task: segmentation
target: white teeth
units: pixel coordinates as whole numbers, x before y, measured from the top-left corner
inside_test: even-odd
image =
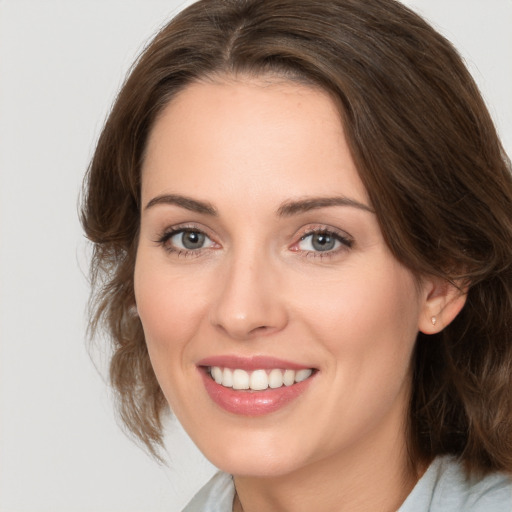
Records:
[[[213,378],[217,384],[221,384],[223,380],[223,373],[221,368],[217,367],[212,367],[211,372],[211,374]]]
[[[290,386],[294,384],[295,380],[295,372],[294,370],[286,369],[284,373],[283,378],[283,382],[285,386]]]
[[[249,389],[250,380],[249,379],[249,374],[245,370],[239,369],[235,369],[232,375],[233,379],[233,383],[232,388],[238,390],[242,390]]]
[[[269,387],[274,389],[277,388],[281,387],[283,384],[283,373],[280,369],[274,369],[270,371],[268,379],[269,383]]]
[[[227,387],[233,387],[233,371],[228,368],[224,368],[222,375],[222,385],[226,386]]]
[[[312,374],[312,370],[310,369],[303,369],[298,371],[297,370],[295,377],[295,382],[301,382],[305,380]]]
[[[269,380],[267,374],[265,370],[257,370],[253,371],[250,377],[250,389],[255,390],[263,390],[267,389],[269,384]]]
[[[217,384],[237,390],[248,390],[261,391],[270,388],[274,389],[284,386],[289,386],[304,381],[312,375],[313,369],[302,369],[297,371],[289,369],[284,370],[278,369],[273,369],[269,371],[260,369],[250,372],[240,369],[231,369],[214,366],[210,368],[210,374]]]

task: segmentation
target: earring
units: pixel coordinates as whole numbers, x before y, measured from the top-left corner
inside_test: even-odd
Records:
[[[138,313],[137,306],[135,305],[133,305],[129,307],[128,312],[130,316],[134,318],[138,317]]]
[[[432,325],[434,325],[435,327],[437,320],[435,316],[434,317],[433,315],[431,319]]]

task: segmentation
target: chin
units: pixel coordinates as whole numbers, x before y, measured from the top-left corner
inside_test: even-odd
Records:
[[[219,443],[214,447],[210,447],[202,450],[204,454],[216,467],[225,472],[236,476],[267,477],[279,477],[289,474],[306,465],[304,458],[304,450],[287,446],[272,446],[261,442],[251,443],[249,439],[244,438],[244,442],[223,444]],[[301,452],[300,461],[297,456]]]
[[[285,476],[295,471],[300,467],[297,461],[290,461],[283,457],[274,459],[272,456],[260,457],[255,457],[250,460],[246,457],[242,458],[230,458],[220,457],[210,459],[213,464],[221,470],[232,475],[239,476],[265,478],[273,478]]]

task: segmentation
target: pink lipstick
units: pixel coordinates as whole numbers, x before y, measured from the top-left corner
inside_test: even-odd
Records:
[[[284,407],[304,393],[317,371],[312,368],[292,362],[265,356],[257,356],[249,358],[234,356],[217,356],[201,360],[198,365],[205,388],[212,401],[225,410],[232,413],[247,416],[259,416],[276,411]]]

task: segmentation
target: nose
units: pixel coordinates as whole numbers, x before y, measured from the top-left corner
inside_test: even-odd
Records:
[[[279,269],[272,266],[265,257],[255,255],[251,258],[243,257],[231,260],[219,275],[220,284],[215,302],[211,309],[210,320],[214,327],[233,339],[240,340],[248,340],[258,336],[276,333],[283,329],[288,323],[288,316],[285,302],[281,292]]]

